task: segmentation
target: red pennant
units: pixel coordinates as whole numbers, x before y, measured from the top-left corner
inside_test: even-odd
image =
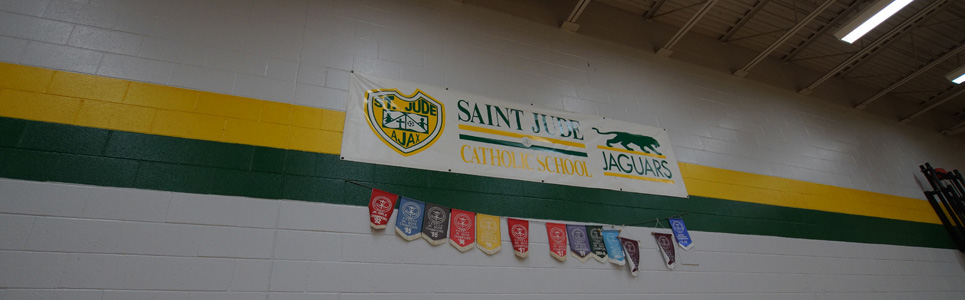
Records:
[[[550,252],[551,256],[560,261],[566,261],[567,239],[566,225],[557,223],[546,223]]]
[[[671,234],[661,233],[652,232],[652,233],[664,259],[667,268],[673,270],[675,261],[675,248],[674,244],[672,240],[673,238]]]
[[[397,195],[376,189],[373,189],[370,198],[369,208],[370,220],[370,226],[375,229],[384,229],[396,205],[398,199]]]
[[[509,233],[512,243],[515,255],[521,258],[527,258],[528,253],[529,222],[526,220],[507,218],[507,222],[509,229]]]
[[[450,244],[462,252],[470,250],[475,246],[475,213],[456,209],[451,209],[450,220]]]

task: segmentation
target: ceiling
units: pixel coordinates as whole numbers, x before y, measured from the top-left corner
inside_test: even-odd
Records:
[[[756,64],[747,64],[756,61],[783,62],[791,69],[808,70],[794,89],[803,94],[820,93],[823,85],[832,81],[859,85],[871,92],[849,96],[847,105],[902,122],[908,122],[949,135],[965,133],[965,83],[961,87],[950,82],[943,76],[965,63],[965,2],[950,0],[916,0],[853,44],[843,42],[834,37],[833,32],[875,1],[869,0],[465,0],[466,3],[501,11],[538,22],[559,26],[568,20],[583,27],[576,32],[641,47],[600,30],[593,30],[586,25],[630,32],[617,26],[661,26],[670,31],[652,36],[649,42],[658,48],[686,47],[674,43],[674,37],[715,39],[727,47],[736,47],[755,58],[730,62],[730,72],[743,73],[749,78],[754,78]],[[609,20],[640,20],[644,22],[626,22]],[[654,50],[659,54],[672,53]]]

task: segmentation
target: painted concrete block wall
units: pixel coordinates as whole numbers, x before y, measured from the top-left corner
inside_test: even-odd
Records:
[[[503,231],[503,251],[490,257],[477,250],[461,253],[448,245],[432,246],[422,240],[407,242],[396,236],[392,225],[382,232],[368,229],[365,207],[295,201],[258,199],[0,179],[0,299],[386,299],[488,299],[496,296],[517,299],[759,299],[956,299],[965,294],[965,258],[955,250],[866,244],[701,232],[692,232],[696,248],[680,253],[675,271],[665,269],[648,228],[630,227],[621,234],[642,240],[642,269],[638,278],[631,277],[625,267],[570,258],[562,264],[550,257],[542,224],[531,223],[531,256],[523,261],[513,256],[507,233]]]
[[[918,165],[927,161],[950,168],[965,166],[962,152],[942,145],[961,142],[860,113],[822,101],[701,67],[654,56],[649,50],[641,50],[567,32],[481,8],[444,0],[292,1],[247,0],[239,1],[68,0],[30,1],[4,1],[0,9],[0,61],[46,67],[344,111],[349,71],[452,88],[517,102],[596,115],[667,128],[680,161],[704,165],[922,199],[922,192],[915,180]],[[695,43],[702,41],[700,36],[688,36]],[[823,91],[827,95],[847,90]]]
[[[924,131],[894,124],[783,90],[734,78],[702,67],[656,58],[651,53],[573,34],[449,0],[284,1],[14,0],[0,2],[0,60],[10,62],[344,111],[349,71],[454,88],[522,103],[598,115],[670,129],[676,154],[685,162],[916,198],[922,193],[913,180],[916,166],[925,161],[952,167],[962,166],[962,155],[940,146],[947,141]],[[491,293],[526,299],[599,297],[637,300],[642,294],[662,299],[920,299],[961,297],[963,277],[962,255],[952,250],[695,232],[699,247],[680,258],[685,265],[670,273],[661,266],[646,229],[630,229],[628,233],[645,241],[644,274],[635,280],[608,265],[552,262],[544,242],[534,245],[531,259],[519,261],[506,252],[491,258],[477,252],[459,254],[448,246],[432,247],[420,242],[406,243],[388,234],[373,234],[363,222],[364,207],[8,180],[0,182],[0,299],[70,298],[87,299],[245,299],[492,298]],[[453,284],[440,289],[428,288],[429,281]],[[595,286],[584,280],[591,277],[611,280]]]

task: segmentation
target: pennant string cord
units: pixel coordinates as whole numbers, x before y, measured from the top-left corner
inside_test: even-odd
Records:
[[[649,224],[655,222],[654,228],[658,228],[656,227],[663,228],[660,218],[655,218],[654,220],[642,222],[619,225],[620,227],[627,226],[642,225]],[[377,189],[353,180],[343,179],[344,182],[365,188],[370,189]],[[545,221],[539,220],[526,218],[514,217],[507,217],[506,218],[524,219],[530,222],[537,223],[548,223]],[[668,219],[689,214],[691,212],[683,212],[681,213],[675,214],[662,219]],[[618,225],[602,224],[598,224],[604,226],[609,226],[616,229]]]
[[[362,187],[364,187],[370,189],[375,189],[375,188],[368,186],[352,180],[343,180],[347,183],[348,183]]]
[[[632,208],[636,209],[641,207],[637,206],[620,204],[606,204],[609,206],[620,208]],[[568,202],[593,205],[598,205],[598,202],[585,201],[573,200],[568,200]],[[356,185],[363,187],[369,188],[373,188],[351,180],[343,179],[343,181]],[[504,194],[488,193],[486,194],[502,195]],[[392,192],[387,190],[385,191]],[[683,214],[690,213],[688,212]],[[632,225],[634,224],[629,224]]]
[[[641,225],[647,225],[653,223],[657,223],[653,226],[655,227],[660,226],[660,228],[664,228],[662,224],[661,219],[668,219],[681,216],[687,215],[691,212],[684,212],[676,214],[663,218],[655,218],[654,220],[642,222],[627,224],[628,226]]]

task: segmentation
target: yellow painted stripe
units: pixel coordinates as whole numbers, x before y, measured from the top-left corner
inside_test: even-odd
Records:
[[[631,179],[640,180],[651,181],[655,182],[668,183],[673,184],[674,182],[673,180],[652,178],[641,176],[627,174],[623,174],[610,172],[605,172],[603,173],[605,176],[618,177],[627,178]]]
[[[333,154],[339,154],[345,116],[343,112],[130,81],[12,64],[0,63],[0,116],[133,132]],[[927,223],[941,224],[927,201],[782,178],[721,169],[680,162],[681,176],[691,195],[754,203]],[[499,131],[478,127],[461,125],[460,129],[520,138],[526,137],[543,142],[585,148],[583,144],[560,140]]]
[[[874,217],[938,224],[941,222],[928,202],[922,200],[820,184],[791,179],[734,171],[686,163],[679,163],[683,178],[690,195],[763,204],[816,210]]]
[[[606,146],[598,145],[597,148],[607,150],[620,152],[632,154],[639,155],[654,157],[664,159],[667,157],[664,155],[658,155],[644,152],[628,150],[624,149],[620,149]]]
[[[512,132],[508,132],[487,128],[460,124],[458,127],[463,130],[483,133],[496,135],[517,138],[528,138],[532,140],[546,143],[555,144],[579,148],[585,148],[585,144],[577,143],[575,142],[537,136]]]
[[[345,114],[342,112],[255,99],[124,80],[92,75],[73,73],[12,64],[0,63],[0,116],[73,125],[178,137],[334,154],[339,152]]]

